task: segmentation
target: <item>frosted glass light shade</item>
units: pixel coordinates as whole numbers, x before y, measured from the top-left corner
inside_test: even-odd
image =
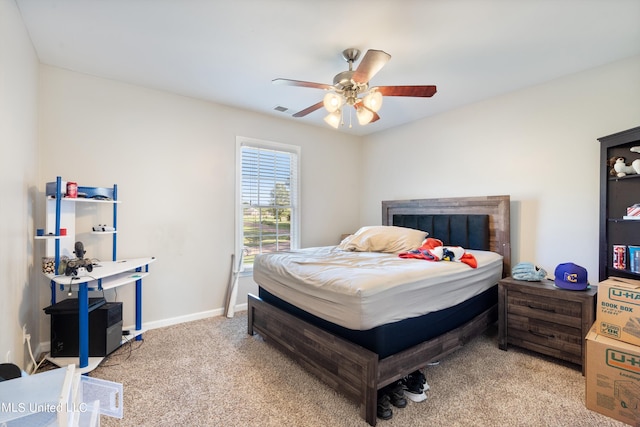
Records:
[[[365,106],[369,109],[374,112],[378,112],[382,105],[383,97],[381,93],[377,91],[373,91],[364,97],[363,102]]]
[[[324,119],[325,122],[334,128],[336,129],[339,127],[342,117],[341,112],[339,109],[327,115]]]
[[[365,125],[369,123],[373,118],[373,112],[364,107],[360,106],[356,110],[358,121],[360,125]]]
[[[323,103],[326,110],[330,113],[337,111],[341,107],[342,103],[342,97],[332,92],[329,92],[324,96]]]

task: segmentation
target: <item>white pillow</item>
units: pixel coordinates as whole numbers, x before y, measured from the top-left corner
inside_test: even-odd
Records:
[[[409,228],[393,226],[366,226],[361,228],[354,234],[343,239],[338,248],[347,251],[396,253],[404,252],[415,249],[421,246],[428,233],[423,231]]]

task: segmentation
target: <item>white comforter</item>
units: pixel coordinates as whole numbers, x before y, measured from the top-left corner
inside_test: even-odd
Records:
[[[434,262],[418,259],[401,259],[398,255],[374,252],[350,252],[341,250],[334,246],[301,249],[297,251],[260,255],[255,258],[253,278],[263,288],[278,297],[314,315],[347,328],[357,330],[367,330],[380,325],[422,315],[452,306],[481,293],[497,283],[502,274],[502,256],[493,252],[469,250],[478,260],[478,268],[474,269],[463,263],[442,261]]]

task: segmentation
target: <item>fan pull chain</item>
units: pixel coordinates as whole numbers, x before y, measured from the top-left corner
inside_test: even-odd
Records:
[[[349,111],[349,128],[352,128],[352,112],[350,108]]]

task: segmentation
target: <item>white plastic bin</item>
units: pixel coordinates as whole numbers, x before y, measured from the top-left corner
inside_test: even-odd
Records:
[[[86,376],[81,376],[78,391],[78,396],[80,401],[89,404],[95,401],[99,401],[100,414],[122,419],[123,415],[123,384]]]

